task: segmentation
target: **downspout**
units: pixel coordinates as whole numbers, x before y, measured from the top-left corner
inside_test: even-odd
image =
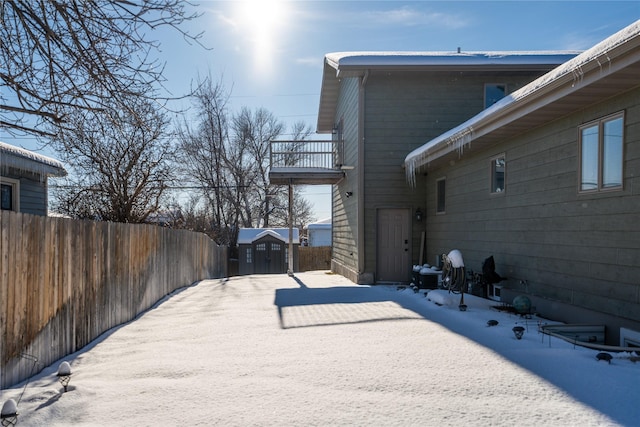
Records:
[[[369,70],[366,70],[364,75],[361,79],[361,83],[359,88],[358,101],[359,105],[358,128],[358,185],[359,191],[357,192],[358,214],[357,228],[358,236],[357,240],[358,250],[358,274],[361,275],[365,270],[365,259],[366,255],[365,244],[365,214],[364,210],[365,196],[365,174],[364,167],[365,157],[364,153],[365,145],[364,122],[365,118],[365,88],[369,75]]]
[[[288,275],[292,277],[294,276],[294,264],[293,241],[293,184],[290,178],[288,188],[288,220],[289,224],[288,249]]]

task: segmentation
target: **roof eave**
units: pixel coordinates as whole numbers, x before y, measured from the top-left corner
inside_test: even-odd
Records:
[[[640,62],[640,35],[636,33],[634,37],[629,38],[623,43],[608,50],[601,54],[590,58],[582,63],[576,61],[579,72],[574,71],[563,74],[512,102],[507,101],[503,107],[500,102],[448,132],[430,141],[407,155],[404,165],[406,169],[407,177],[410,182],[415,183],[415,172],[419,169],[425,167],[435,167],[442,163],[441,159],[453,152],[457,152],[461,154],[465,147],[474,141],[523,117],[528,114],[568,95],[579,91],[600,80],[610,76],[631,65]],[[546,75],[529,84],[535,87],[537,81],[544,82]],[[600,60],[606,58],[605,67]],[[526,91],[527,87],[523,87],[520,91]],[[518,95],[518,91],[511,95]]]
[[[2,154],[3,158],[2,165],[7,168],[11,168],[36,174],[49,177],[62,177],[67,176],[67,170],[63,167],[41,162],[35,160],[10,153],[3,152]]]
[[[458,70],[475,71],[542,71],[551,69],[577,53],[568,51],[554,55],[543,56],[547,59],[537,62],[533,61],[519,63],[501,62],[497,59],[495,63],[484,62],[453,63],[445,61],[441,63],[405,63],[401,60],[397,63],[390,62],[384,63],[364,63],[360,62],[350,63],[351,57],[347,54],[329,54],[325,55],[316,132],[322,134],[331,133],[335,125],[335,116],[340,82],[341,78],[359,78],[372,71],[393,71],[397,72],[416,71],[454,71]],[[406,56],[400,53],[396,56],[400,58]]]
[[[316,130],[317,133],[324,134],[332,133],[335,123],[334,124],[337,105],[337,99],[340,83],[340,78],[338,74],[338,64],[333,62],[325,56],[320,96],[319,109]]]

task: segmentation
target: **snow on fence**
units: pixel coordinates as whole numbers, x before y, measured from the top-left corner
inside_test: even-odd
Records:
[[[85,221],[46,217],[2,211],[0,217],[0,389],[22,381],[55,361],[84,347],[108,329],[133,319],[168,294],[179,288],[205,278],[225,277],[226,271],[227,248],[219,246],[206,235],[182,230],[174,230],[151,225]]]

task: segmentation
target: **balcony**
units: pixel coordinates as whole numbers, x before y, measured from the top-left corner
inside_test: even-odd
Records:
[[[272,185],[320,185],[335,184],[344,178],[344,174],[342,161],[343,157],[342,143],[337,141],[283,141],[279,140],[270,142],[270,163],[269,180]]]

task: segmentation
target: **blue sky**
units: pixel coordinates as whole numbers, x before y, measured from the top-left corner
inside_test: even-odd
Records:
[[[268,0],[243,1],[211,1],[203,0],[197,9],[205,13],[193,26],[195,32],[204,31],[203,43],[212,50],[206,51],[196,46],[188,46],[174,37],[163,40],[169,54],[167,58],[169,85],[179,93],[187,90],[189,82],[199,73],[220,77],[232,92],[231,107],[265,107],[283,120],[289,122],[304,120],[315,128],[319,99],[323,56],[328,52],[372,50],[454,51],[459,47],[464,51],[521,50],[585,50],[640,18],[640,1],[493,1],[412,1],[298,1],[288,2]]]
[[[201,0],[195,10],[204,13],[198,20],[189,24],[191,33],[204,32],[202,42],[209,50],[196,45],[190,45],[174,32],[160,31],[151,37],[158,37],[162,45],[161,60],[166,61],[166,87],[176,96],[186,93],[196,77],[209,74],[223,82],[231,94],[231,109],[264,107],[285,122],[305,121],[315,130],[318,109],[323,58],[326,53],[341,51],[455,51],[459,46],[463,51],[530,50],[585,50],[640,18],[640,1],[325,1],[278,1],[274,0],[230,1]],[[329,188],[325,187],[306,187],[305,192],[315,204],[318,219],[330,216]],[[33,141],[0,135],[4,141],[32,149],[37,147]]]

